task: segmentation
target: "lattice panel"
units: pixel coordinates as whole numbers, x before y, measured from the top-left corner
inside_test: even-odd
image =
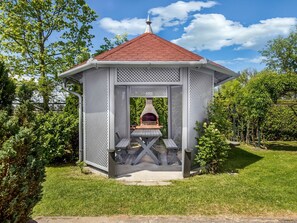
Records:
[[[180,149],[182,145],[182,86],[171,86],[171,133],[172,133],[170,137],[173,139]]]
[[[196,136],[196,132],[194,129],[196,121],[202,122],[207,116],[207,108],[208,104],[212,98],[213,86],[213,76],[208,74],[193,70],[191,69],[189,79],[189,121],[188,125],[189,133],[189,139],[188,143],[191,149],[195,146],[196,142],[195,138]]]
[[[115,132],[117,132],[121,138],[127,138],[128,136],[128,129],[127,127],[129,126],[127,118],[128,116],[127,101],[127,97],[126,86],[116,86],[115,89]],[[117,143],[119,140],[116,136],[115,138]]]
[[[85,144],[86,156],[85,158],[87,163],[103,170],[107,171],[108,161],[109,135],[109,90],[108,69],[100,70],[89,71],[85,76],[84,89],[85,111]],[[100,73],[98,76],[98,71]]]
[[[179,68],[118,68],[117,71],[117,82],[134,83],[154,83],[158,82],[160,83],[164,82],[167,83],[176,82],[180,82],[180,77]]]

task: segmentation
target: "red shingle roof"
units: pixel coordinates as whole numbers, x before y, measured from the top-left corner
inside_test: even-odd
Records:
[[[158,36],[151,33],[145,33],[113,49],[105,52],[93,58],[99,61],[198,61],[204,58],[191,52]]]
[[[183,63],[188,65],[198,63],[202,64],[210,69],[215,71],[215,77],[223,76],[225,78],[221,79],[217,78],[218,80],[217,84],[222,81],[226,80],[230,77],[235,77],[239,75],[236,73],[222,66],[204,58],[185,49],[158,36],[151,33],[145,33],[117,47],[112,49],[92,58],[93,60],[86,61],[73,67],[73,68],[59,75],[63,77],[69,76],[98,65],[105,66],[110,66],[118,64],[123,64],[128,65],[146,63],[148,62],[152,64],[162,62],[170,64],[181,64]],[[98,63],[97,65],[96,60]]]

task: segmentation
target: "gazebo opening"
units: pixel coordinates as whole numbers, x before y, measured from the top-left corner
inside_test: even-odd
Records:
[[[182,112],[182,86],[133,86],[115,86],[115,131],[116,135],[115,144],[119,146],[122,139],[126,137],[130,144],[124,148],[118,148],[117,170],[117,174],[124,174],[138,170],[181,171],[181,138],[182,128],[181,124]],[[165,145],[164,140],[170,139],[176,143],[176,147],[172,148]]]

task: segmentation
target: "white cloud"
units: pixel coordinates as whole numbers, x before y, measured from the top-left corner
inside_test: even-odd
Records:
[[[265,58],[261,56],[254,56],[256,57],[246,58],[240,57],[232,59],[226,60],[214,60],[214,62],[222,65],[236,72],[238,72],[242,71],[246,69],[250,69],[255,70],[253,69],[260,71],[264,69],[265,68],[265,64],[260,62]]]
[[[243,63],[246,64],[261,64],[261,62],[266,58],[262,56],[256,56],[258,57],[248,58],[244,58],[240,57],[228,60],[216,60],[213,62],[223,65],[231,65]]]
[[[267,57],[260,56],[258,57],[256,57],[249,60],[249,62],[254,63],[262,63],[262,61]]]
[[[160,25],[163,26],[174,26],[182,24],[186,22],[191,12],[195,12],[199,11],[203,8],[208,8],[212,7],[217,4],[216,2],[212,1],[205,2],[197,1],[183,2],[185,1],[180,1],[173,3],[165,7],[159,7],[153,8],[149,10],[149,13],[156,17],[154,19],[162,24]]]
[[[152,24],[153,22],[152,28],[154,33],[157,33],[165,27],[170,27],[177,26],[183,24],[188,20],[191,13],[200,11],[203,8],[208,8],[212,7],[218,3],[211,1],[204,2],[200,1],[191,1],[189,2],[179,1],[164,7],[158,7],[150,9],[149,12],[152,16]],[[115,20],[107,17],[99,20],[99,26],[109,32],[115,34],[121,34],[125,32],[131,35],[135,35],[144,33],[145,27],[145,19],[139,18],[135,18],[119,20]]]
[[[101,19],[99,22],[100,27],[111,33],[116,34],[120,34],[127,33],[130,35],[136,35],[144,32],[145,28],[145,26],[144,25],[146,20],[138,18],[124,19],[120,21],[116,20],[112,20],[114,19],[108,17]]]
[[[297,18],[273,18],[265,20],[262,20],[258,23],[245,27],[240,23],[226,19],[222,14],[196,14],[195,17],[188,26],[184,28],[184,34],[178,39],[171,41],[182,46],[190,50],[219,50],[223,47],[236,45],[238,49],[252,49],[259,50],[265,45],[267,41],[281,35],[287,35],[290,31],[297,23]]]

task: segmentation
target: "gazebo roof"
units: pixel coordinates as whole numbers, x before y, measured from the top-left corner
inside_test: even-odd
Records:
[[[187,50],[160,37],[152,33],[145,33],[113,49],[105,52],[93,58],[99,61],[198,61],[204,58]]]
[[[229,69],[214,62],[206,59],[173,43],[166,40],[152,33],[151,30],[123,44],[103,53],[96,56],[82,63],[59,75],[61,78],[71,76],[93,67],[109,67],[132,66],[158,66],[164,67],[168,66],[191,67],[204,67],[214,71],[215,81],[215,85],[220,84],[237,76],[238,74]]]

